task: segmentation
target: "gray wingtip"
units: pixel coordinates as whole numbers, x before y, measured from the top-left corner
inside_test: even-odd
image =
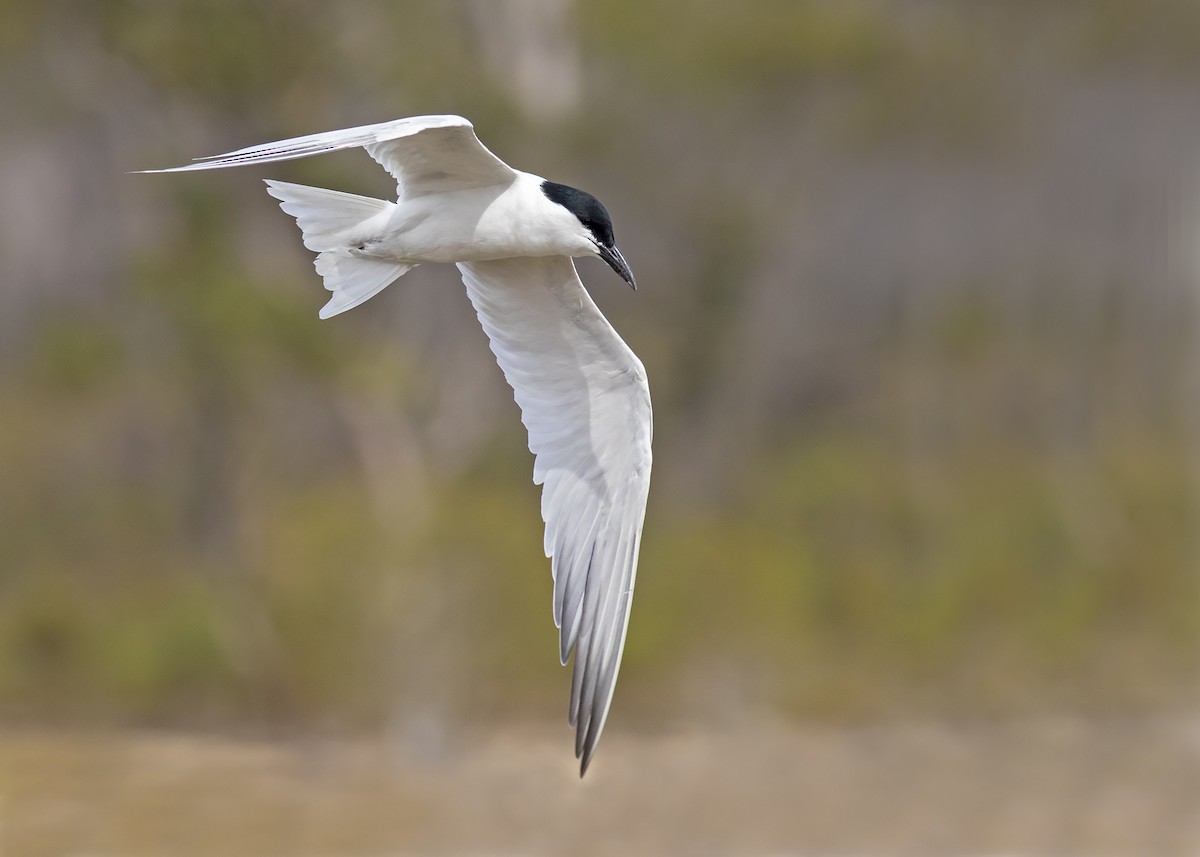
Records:
[[[580,779],[583,779],[589,767],[592,760],[597,742],[590,734],[585,741],[580,751],[576,753],[576,758],[580,760]]]
[[[190,164],[182,166],[167,168],[130,171],[126,174],[153,174],[174,173],[186,171],[192,171],[202,169],[211,168],[216,165],[206,164]]]

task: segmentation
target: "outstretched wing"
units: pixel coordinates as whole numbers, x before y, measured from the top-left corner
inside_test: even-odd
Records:
[[[553,617],[560,630],[560,660],[565,664],[571,649],[575,651],[569,719],[576,728],[576,756],[582,758],[581,773],[585,772],[607,717],[623,649],[650,478],[652,417],[645,368],[600,312],[580,282],[571,259],[559,256],[458,263],[466,288],[505,377],[513,388],[535,457],[534,482],[543,485],[541,508],[545,525],[545,553],[551,558],[554,581]]]
[[[396,179],[398,196],[410,198],[426,194],[511,182],[517,173],[479,143],[470,121],[450,114],[404,118],[388,122],[320,133],[249,147],[225,154],[200,159],[195,163],[181,167],[143,172],[170,172],[222,168],[295,159],[349,148],[362,147]]]

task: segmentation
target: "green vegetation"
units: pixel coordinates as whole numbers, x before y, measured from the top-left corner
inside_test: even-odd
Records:
[[[203,442],[187,453],[151,451],[201,415],[181,416],[167,389],[197,383],[186,362],[165,362],[136,384],[153,390],[132,394],[111,389],[128,371],[70,369],[79,352],[102,354],[91,365],[108,365],[116,348],[70,322],[49,337],[25,387],[6,389],[3,459],[9,464],[0,502],[14,533],[5,543],[0,626],[0,694],[10,715],[67,717],[81,709],[123,718],[338,720],[380,722],[396,689],[386,682],[398,624],[415,621],[424,607],[405,600],[410,577],[431,576],[450,589],[451,608],[420,646],[459,645],[475,706],[508,708],[516,691],[553,698],[564,679],[553,665],[548,563],[538,560],[537,494],[513,431],[470,473],[436,486],[428,529],[397,541],[394,527],[376,514],[350,460],[314,468],[271,439],[287,425],[259,415],[248,394],[229,405],[222,452],[232,485],[170,467],[211,465]],[[833,416],[782,446],[761,448],[730,502],[713,512],[683,513],[670,497],[653,496],[634,623],[627,650],[627,695],[651,708],[681,667],[716,656],[752,664],[769,700],[800,715],[845,717],[934,708],[978,714],[1061,704],[1117,710],[1185,699],[1200,637],[1195,566],[1195,479],[1184,442],[1117,411],[1093,446],[1058,459],[990,423],[1000,413],[963,413],[964,427],[950,427],[931,461],[916,460],[895,428],[905,417],[890,405],[911,369],[896,361],[894,382],[879,393],[879,415],[868,422]],[[138,415],[141,448],[125,467],[103,455],[129,413]],[[263,388],[302,383],[283,361],[261,371]],[[978,346],[969,377],[1003,359],[995,347]],[[223,508],[232,519],[203,525],[203,502]],[[933,387],[953,385],[953,377],[921,377]],[[398,587],[401,593],[382,610],[379,596]]]
[[[469,14],[457,4],[365,3],[332,45],[322,3],[176,2],[171,13],[113,0],[89,7],[89,54],[122,89],[110,118],[172,140],[156,123],[177,103],[195,127],[218,121],[222,142],[440,109],[471,114],[497,152],[522,166],[534,151],[566,178],[610,188],[622,235],[642,251],[636,306],[599,286],[596,296],[649,365],[655,397],[658,460],[620,698],[625,718],[689,704],[694,675],[711,676],[712,692],[800,717],[840,719],[934,711],[971,715],[1067,707],[1114,713],[1194,702],[1200,646],[1195,299],[1155,282],[1142,255],[1097,285],[1040,258],[1012,275],[988,258],[927,290],[919,266],[880,277],[871,267],[801,270],[784,256],[831,217],[821,183],[862,169],[884,180],[953,154],[952,171],[971,176],[1036,160],[1038,123],[1022,112],[999,51],[1055,16],[1038,69],[1059,84],[1098,68],[1109,75],[1145,59],[1172,13],[1127,2],[1082,15],[1067,4],[999,4],[1009,15],[927,9],[910,19],[887,4],[767,2],[752,16],[741,5],[658,1],[579,4],[580,45],[596,81],[586,115],[535,132],[501,84],[474,64]],[[0,718],[356,727],[386,723],[408,696],[434,685],[466,715],[560,711],[567,679],[556,663],[548,562],[542,559],[537,495],[515,410],[484,403],[448,438],[449,386],[466,378],[399,334],[390,297],[333,324],[316,321],[319,287],[288,224],[266,205],[250,206],[256,175],[234,182],[119,175],[178,156],[89,163],[85,174],[113,176],[119,205],[148,207],[141,235],[117,234],[94,276],[18,305],[20,335],[0,344]],[[30,136],[94,121],[75,91],[40,77],[24,94]],[[332,159],[284,166],[279,175],[378,195],[389,186],[357,161]],[[59,45],[36,5],[15,3],[0,20],[0,46]],[[439,338],[459,335],[443,307],[422,291],[404,306]],[[1065,166],[1101,183],[1107,162]],[[878,249],[845,239],[845,261]],[[838,227],[857,239],[865,227],[850,217]],[[728,174],[699,174],[728,154]]]

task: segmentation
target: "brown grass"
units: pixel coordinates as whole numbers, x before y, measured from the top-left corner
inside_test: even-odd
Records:
[[[437,753],[415,754],[382,739],[347,742],[243,740],[187,733],[12,731],[0,738],[0,853],[7,855],[367,855],[906,854],[1185,855],[1200,850],[1200,728],[1194,720],[1176,719],[1112,722],[1045,720],[968,725],[916,723],[822,730],[759,725],[654,736],[611,733],[587,781],[577,781],[565,731],[533,727],[455,742]]]

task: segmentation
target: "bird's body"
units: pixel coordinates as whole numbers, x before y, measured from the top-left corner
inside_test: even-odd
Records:
[[[347,246],[363,245],[360,251],[366,255],[410,264],[442,263],[556,255],[581,256],[593,254],[595,248],[569,230],[572,214],[546,200],[540,189],[543,179],[528,173],[517,173],[509,185],[473,188],[415,197],[390,206],[343,235]]]
[[[458,116],[426,116],[312,135],[244,149],[170,171],[217,168],[290,159],[361,146],[397,179],[396,203],[268,179],[268,191],[299,224],[305,246],[318,253],[315,265],[333,295],[320,313],[323,319],[361,304],[419,263],[457,263],[469,296],[522,413],[535,459],[534,482],[543,485],[542,515],[546,525],[545,548],[554,576],[553,617],[560,630],[561,663],[575,650],[569,722],[577,728],[576,753],[585,772],[607,717],[624,643],[650,476],[651,408],[644,367],[603,316],[577,278],[572,257],[599,256],[632,286],[635,280],[614,241],[608,213],[590,194],[508,167],[478,142],[470,123]]]

